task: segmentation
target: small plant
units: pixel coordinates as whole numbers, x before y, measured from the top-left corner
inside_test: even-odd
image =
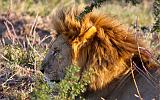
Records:
[[[35,66],[40,66],[42,59],[43,61],[43,56],[45,55],[45,51],[43,52],[41,58],[38,53],[34,51],[36,49],[34,47],[34,50],[31,48],[27,48],[27,50],[24,49],[17,45],[10,45],[8,46],[4,46],[4,52],[3,54],[5,59],[11,64],[15,64],[26,67],[34,69],[32,68]]]
[[[85,99],[81,97],[81,93],[84,93],[86,89],[86,87],[89,83],[90,81],[90,77],[89,77],[91,73],[91,70],[89,71],[84,72],[84,75],[81,77],[82,79],[77,75],[75,74],[79,74],[80,70],[80,68],[76,66],[73,65],[69,66],[66,70],[66,74],[64,79],[59,83],[48,84],[42,80],[42,78],[39,79],[41,80],[37,80],[36,82],[36,86],[35,86],[33,91],[30,95],[31,100],[52,100],[50,99],[59,100],[75,100],[76,98]]]
[[[84,17],[87,13],[92,12],[93,8],[96,7],[96,8],[101,6],[102,3],[106,1],[107,0],[93,0],[91,4],[90,5],[85,7],[83,13],[82,11],[78,17],[77,15],[77,19],[80,20]]]
[[[66,69],[66,74],[64,80],[63,80],[58,84],[57,85],[59,91],[58,96],[55,96],[55,99],[58,100],[75,100],[76,97],[78,97],[82,99],[82,96],[81,98],[80,94],[85,92],[86,88],[86,87],[89,83],[90,81],[90,77],[89,77],[91,73],[92,72],[88,71],[84,72],[82,77],[81,78],[77,75],[75,75],[80,73],[80,68],[76,66],[72,65]]]
[[[38,100],[48,100],[48,97],[50,97],[50,89],[47,84],[43,81],[42,80],[40,71],[38,70],[44,57],[47,50],[47,49],[39,47],[41,46],[39,45],[35,46],[31,45],[26,48],[22,48],[21,46],[17,44],[18,45],[5,45],[2,49],[3,54],[1,55],[2,57],[1,63],[2,63],[4,67],[7,71],[3,74],[3,71],[0,71],[0,74],[4,75],[6,78],[2,85],[3,85],[3,89],[8,92],[9,95],[7,97],[8,99],[10,96],[18,99],[19,98],[30,98],[33,100],[37,100],[38,97]],[[32,93],[32,95],[28,95],[31,93]],[[0,78],[4,78],[2,77],[0,77]]]
[[[36,84],[31,94],[30,95],[30,99],[33,100],[51,100],[52,99],[51,96],[52,91],[53,91],[51,87],[49,87],[49,86],[45,81],[44,83],[44,79],[43,81],[41,77],[40,79],[35,82]]]
[[[154,26],[153,24],[152,32],[160,32],[160,0],[155,0],[155,2],[153,4],[153,13],[155,21]]]

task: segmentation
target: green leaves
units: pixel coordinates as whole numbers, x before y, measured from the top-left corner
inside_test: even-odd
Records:
[[[59,92],[58,96],[55,97],[56,100],[75,100],[76,97],[80,96],[81,93],[85,92],[86,88],[86,87],[89,83],[90,82],[89,80],[90,72],[87,71],[83,73],[82,79],[81,80],[79,75],[76,74],[80,73],[80,68],[76,66],[72,65],[70,66],[66,69],[66,73],[65,77],[58,85]]]
[[[153,24],[152,32],[160,32],[160,0],[155,0],[155,2],[153,4],[153,13],[155,21],[154,26]]]
[[[77,15],[77,19],[80,20],[84,17],[87,13],[92,12],[93,8],[96,7],[96,8],[101,6],[102,3],[106,1],[107,0],[93,0],[91,4],[90,5],[85,7],[83,13],[82,11],[78,17]]]
[[[37,80],[36,83],[36,85],[33,91],[30,95],[30,99],[33,100],[53,100],[51,98],[52,88],[49,87],[47,83],[46,83],[42,80]]]
[[[10,46],[5,46],[4,48],[4,52],[3,54],[6,60],[11,64],[16,64],[24,67],[33,68],[34,66],[40,66],[41,62],[43,58],[39,57],[39,55],[32,49],[31,48],[26,50],[21,48],[20,46],[16,45],[8,45]],[[44,57],[45,53],[45,52],[43,52],[42,54]],[[36,62],[36,65],[35,64]]]

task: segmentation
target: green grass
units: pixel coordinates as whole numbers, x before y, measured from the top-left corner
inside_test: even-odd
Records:
[[[38,14],[41,16],[46,16],[50,14],[54,8],[58,6],[61,2],[62,4],[65,3],[65,4],[69,2],[71,0],[61,0],[63,1],[57,0],[37,0],[37,2],[34,2],[34,0],[0,0],[0,12],[5,12],[9,10],[13,12],[27,14],[32,16],[36,16]]]
[[[151,22],[152,24],[154,20],[153,18],[151,9],[151,5],[149,6],[148,4],[147,8],[144,8],[142,4],[134,6],[129,4],[125,5],[121,6],[123,5],[115,4],[107,4],[103,6],[102,7],[103,11],[104,11],[110,15],[116,18],[121,21],[121,23],[128,25],[129,25],[129,26],[135,22],[138,17],[138,23],[141,25],[151,25]]]

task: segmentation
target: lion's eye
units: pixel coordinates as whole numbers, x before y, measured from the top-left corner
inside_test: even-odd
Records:
[[[53,51],[51,53],[52,56],[56,56],[60,51],[56,46]]]
[[[52,56],[55,56],[56,54],[55,50],[54,52],[53,50],[51,53]]]

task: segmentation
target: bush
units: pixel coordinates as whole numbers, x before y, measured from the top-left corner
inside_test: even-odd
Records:
[[[33,100],[51,100],[52,98],[51,99],[52,88],[45,82],[43,81],[45,80],[41,80],[44,78],[42,78],[40,79],[35,82],[36,84],[31,94],[30,95],[30,99]]]
[[[59,92],[57,96],[55,96],[55,99],[58,100],[75,100],[76,97],[78,97],[82,99],[82,96],[81,98],[80,94],[85,92],[86,88],[86,87],[89,83],[90,81],[90,77],[89,77],[91,73],[91,70],[84,72],[82,77],[78,77],[80,76],[78,74],[77,76],[75,75],[80,73],[80,68],[76,66],[72,65],[70,66],[66,69],[66,73],[65,77],[61,82],[57,84],[57,87]]]

